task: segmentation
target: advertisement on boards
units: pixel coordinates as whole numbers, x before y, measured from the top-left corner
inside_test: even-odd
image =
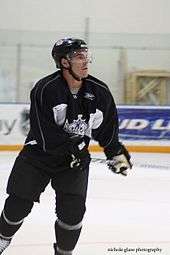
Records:
[[[23,144],[29,129],[29,105],[27,104],[0,104],[0,145],[8,145]]]
[[[127,106],[118,106],[119,123],[120,135],[119,133],[120,139],[126,142],[159,141],[170,142],[170,107],[165,107]],[[0,145],[22,145],[29,130],[29,104],[0,104]]]
[[[170,107],[162,107],[136,106],[119,106],[118,108],[119,120],[120,138],[123,140],[133,140],[131,141],[138,140],[157,140],[158,141],[163,140],[170,141]]]

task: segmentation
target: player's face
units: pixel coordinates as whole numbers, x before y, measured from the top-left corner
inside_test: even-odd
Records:
[[[75,51],[72,55],[70,59],[70,63],[72,68],[72,70],[75,74],[81,78],[83,78],[87,77],[88,73],[88,64],[91,63],[92,59],[91,58],[91,54],[87,49],[83,49],[81,50]]]

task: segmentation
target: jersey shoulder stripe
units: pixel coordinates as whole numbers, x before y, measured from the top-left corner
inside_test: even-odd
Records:
[[[102,81],[91,75],[89,75],[86,79],[86,81],[93,83],[93,85],[95,85],[107,91],[109,91],[109,89],[107,85]]]

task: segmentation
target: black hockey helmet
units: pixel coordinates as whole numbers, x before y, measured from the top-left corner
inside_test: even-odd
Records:
[[[80,39],[72,38],[65,38],[57,41],[54,45],[52,51],[52,56],[56,64],[57,69],[58,68],[61,68],[61,58],[66,58],[68,54],[72,54],[75,51],[81,49],[86,49],[88,48],[87,45],[84,40]]]

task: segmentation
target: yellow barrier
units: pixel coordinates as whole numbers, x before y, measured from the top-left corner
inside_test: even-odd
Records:
[[[139,145],[126,145],[127,149],[131,152],[135,152],[156,153],[170,153],[170,146],[155,146],[147,145],[149,146]],[[22,145],[0,145],[0,151],[18,151],[22,149]],[[100,146],[96,145],[90,145],[89,148],[91,152],[102,152],[103,150]]]
[[[161,153],[170,153],[170,146],[151,146],[135,145],[126,145],[127,149],[131,152],[140,152]],[[90,145],[90,151],[93,152],[102,152],[103,150],[102,148],[97,145]]]
[[[18,151],[22,149],[22,145],[0,145],[0,151]]]

